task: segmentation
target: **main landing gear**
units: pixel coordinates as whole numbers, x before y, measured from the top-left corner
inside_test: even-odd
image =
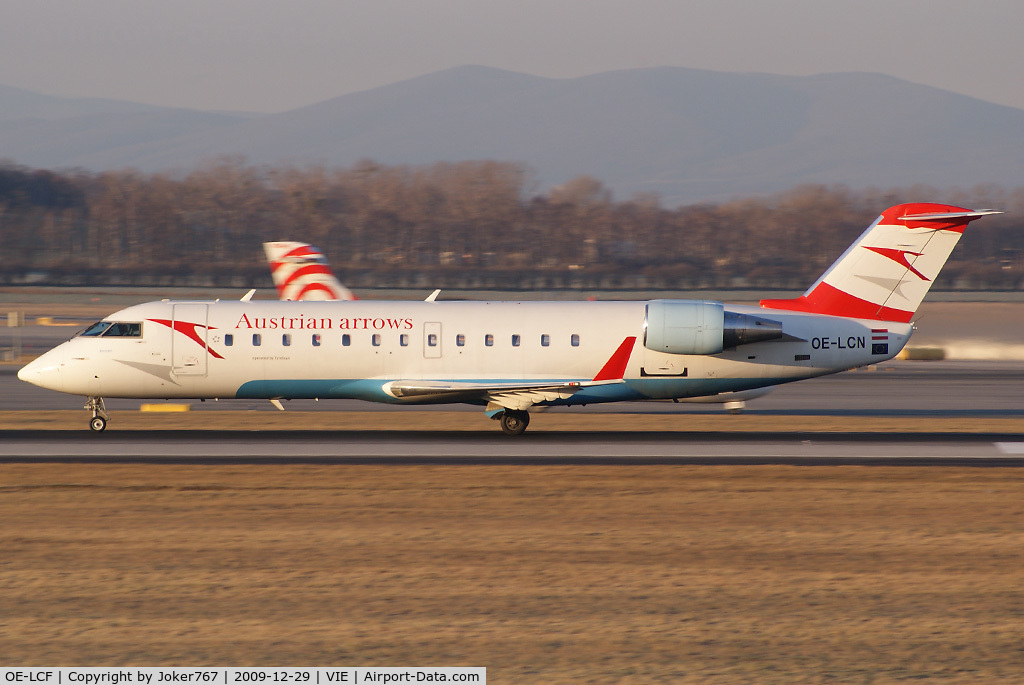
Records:
[[[95,432],[102,432],[106,427],[109,416],[105,409],[104,402],[101,397],[89,397],[84,409],[92,411],[92,417],[89,423],[90,429]]]
[[[514,436],[522,434],[526,429],[529,424],[530,419],[528,411],[522,410],[514,410],[506,409],[501,415],[500,421],[503,433]]]

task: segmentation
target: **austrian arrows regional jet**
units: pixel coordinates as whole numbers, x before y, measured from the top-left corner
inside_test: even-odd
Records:
[[[162,301],[136,305],[115,313],[22,368],[18,378],[45,388],[88,397],[92,431],[103,431],[109,418],[102,398],[263,398],[275,403],[294,398],[350,398],[398,404],[468,403],[481,406],[509,435],[521,434],[528,425],[530,407],[583,405],[618,401],[726,398],[784,383],[834,373],[891,359],[905,346],[913,331],[912,317],[969,221],[997,212],[934,204],[904,204],[887,209],[803,295],[794,299],[761,300],[759,308],[699,300],[659,300],[624,302],[328,301]]]

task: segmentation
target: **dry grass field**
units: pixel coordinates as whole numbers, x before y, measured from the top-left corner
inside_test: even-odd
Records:
[[[1013,469],[810,467],[669,467],[4,465],[0,471],[0,665],[486,665],[491,683],[890,683],[910,680],[949,683],[1024,683],[1024,472]]]

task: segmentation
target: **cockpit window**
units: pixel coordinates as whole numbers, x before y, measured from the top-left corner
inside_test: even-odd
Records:
[[[93,324],[79,334],[82,336],[100,336],[112,323],[108,321],[101,321]]]
[[[90,326],[79,335],[83,336],[96,337],[98,336],[109,337],[141,337],[141,323],[135,322],[130,323],[118,322],[100,321]]]
[[[104,337],[141,337],[141,323],[135,322],[129,323],[115,322],[101,335]]]

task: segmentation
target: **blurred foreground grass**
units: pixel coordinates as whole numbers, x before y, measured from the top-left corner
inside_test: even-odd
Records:
[[[949,683],[1019,683],[1024,670],[1024,471],[1011,469],[814,467],[672,467],[0,465],[0,665],[486,665],[490,683],[888,683],[911,679]]]

